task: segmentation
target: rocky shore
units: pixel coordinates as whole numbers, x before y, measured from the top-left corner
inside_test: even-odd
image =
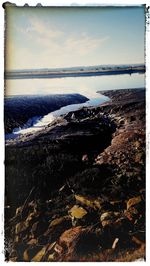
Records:
[[[6,191],[5,214],[5,255],[7,261],[77,261],[81,262],[86,261],[134,261],[145,257],[145,89],[129,89],[124,90],[105,91],[101,93],[109,97],[110,101],[98,107],[84,108],[75,112],[71,112],[51,125],[43,132],[34,136],[30,136],[22,141],[6,146]]]

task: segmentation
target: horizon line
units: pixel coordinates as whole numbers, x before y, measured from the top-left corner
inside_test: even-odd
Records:
[[[47,68],[49,67],[37,68],[28,68],[12,69],[4,69],[5,74],[6,73],[10,72],[23,71],[38,70],[36,71],[41,70],[62,70],[60,69],[65,70],[69,69],[82,68],[95,67],[99,67],[114,66],[142,66],[140,65],[145,66],[145,63],[125,63],[121,64],[108,64],[92,65],[83,65],[63,67],[55,67]]]

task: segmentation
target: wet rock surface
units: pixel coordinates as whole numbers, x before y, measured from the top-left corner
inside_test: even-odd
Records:
[[[145,91],[141,89],[130,90],[110,91],[102,92],[112,100],[96,108],[85,108],[69,114],[64,117],[66,125],[57,125],[53,128],[41,133],[33,139],[13,145],[8,146],[6,152],[6,193],[6,200],[5,223],[5,242],[6,260],[15,261],[81,261],[132,261],[145,257]],[[11,184],[7,181],[12,174]]]

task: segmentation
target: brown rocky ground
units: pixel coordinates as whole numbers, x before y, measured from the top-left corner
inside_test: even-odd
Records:
[[[57,127],[50,131],[42,134],[33,140],[32,143],[51,143],[55,142],[60,145],[59,149],[67,151],[66,154],[73,151],[73,156],[77,159],[74,172],[72,165],[67,168],[68,175],[63,172],[61,181],[57,180],[57,184],[53,189],[53,193],[41,198],[35,195],[35,186],[30,189],[25,197],[23,202],[15,211],[15,215],[11,215],[11,219],[6,217],[5,224],[6,248],[6,260],[15,261],[101,261],[134,261],[140,258],[145,258],[145,90],[140,89],[124,90],[103,92],[106,96],[110,97],[111,101],[99,107],[87,109],[86,108],[69,114],[64,117],[67,123]],[[22,143],[17,147],[21,150],[28,147],[29,143],[24,144]],[[50,181],[49,187],[55,179],[55,174],[54,179]]]

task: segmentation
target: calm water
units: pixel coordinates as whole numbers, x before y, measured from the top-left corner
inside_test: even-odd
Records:
[[[55,118],[67,113],[70,111],[74,111],[83,107],[84,106],[95,106],[100,104],[108,100],[109,98],[95,92],[99,91],[116,89],[137,88],[141,88],[145,86],[145,78],[144,74],[131,74],[133,75],[126,74],[121,75],[107,76],[83,77],[70,78],[52,79],[30,79],[10,80],[6,80],[6,95],[26,95],[54,94],[78,93],[83,95],[90,99],[88,102],[81,104],[74,104],[63,107],[60,109],[50,113],[42,118],[38,120],[34,118],[30,119],[32,126],[32,128],[28,122],[22,129],[18,128],[13,131],[13,134],[7,134],[6,138],[13,138],[18,135],[28,133],[35,131],[40,130],[54,120]]]
[[[131,74],[133,75],[126,74],[121,75],[102,76],[84,77],[69,78],[53,79],[30,79],[10,80],[6,80],[6,94],[9,95],[20,95],[20,94],[24,95],[40,94],[73,93],[79,93],[88,97],[89,98],[95,98],[95,93],[99,90],[119,89],[130,88],[137,88],[144,87],[144,74]]]

